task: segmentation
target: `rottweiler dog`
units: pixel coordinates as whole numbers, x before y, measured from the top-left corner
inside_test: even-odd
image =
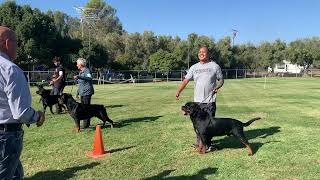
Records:
[[[211,139],[215,136],[232,135],[238,138],[242,144],[244,144],[248,150],[248,154],[249,156],[253,155],[253,151],[247,139],[244,134],[243,127],[249,126],[253,122],[261,118],[260,117],[254,118],[245,123],[235,119],[229,118],[218,118],[212,117],[212,113],[208,112],[208,110],[204,108],[200,107],[199,103],[192,102],[188,102],[181,108],[185,115],[190,115],[191,120],[195,131],[200,138],[199,149],[199,153],[204,154],[206,150],[206,146],[211,145]]]
[[[94,117],[96,117],[103,121],[103,125],[104,127],[107,120],[111,124],[111,128],[113,128],[114,122],[108,117],[106,109],[103,105],[94,104],[86,105],[76,102],[72,95],[64,92],[60,99],[66,106],[70,115],[74,120],[76,126],[75,130],[76,132],[80,132],[80,120],[88,119]]]
[[[52,110],[52,106],[56,104],[58,104],[59,107],[64,109],[65,111],[66,109],[66,108],[63,104],[59,102],[60,95],[50,95],[51,91],[52,90],[44,89],[43,85],[37,85],[38,89],[36,92],[37,94],[41,96],[40,101],[42,101],[43,108],[44,114],[45,112],[47,107],[49,107],[52,114],[54,114]]]

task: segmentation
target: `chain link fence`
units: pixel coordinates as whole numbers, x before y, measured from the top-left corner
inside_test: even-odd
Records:
[[[95,84],[125,83],[134,83],[157,82],[182,81],[187,72],[188,71],[183,70],[177,71],[133,71],[116,71],[96,72],[92,72],[93,79]],[[233,79],[250,78],[273,77],[320,77],[320,69],[310,69],[303,71],[300,73],[287,73],[285,72],[281,73],[277,73],[269,72],[266,70],[239,69],[223,69],[222,72],[225,79]],[[30,85],[42,83],[46,83],[51,80],[54,73],[54,71],[24,71],[25,74]],[[78,71],[70,71],[66,73],[67,85],[76,84],[72,77],[78,74]]]

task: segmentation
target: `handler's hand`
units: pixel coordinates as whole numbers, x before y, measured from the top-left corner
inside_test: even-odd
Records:
[[[39,116],[39,117],[36,123],[37,127],[38,127],[42,126],[45,120],[45,114],[43,112],[39,111],[38,110]]]
[[[176,98],[176,100],[179,100],[180,93],[178,92],[176,92],[176,96],[175,94]]]
[[[73,79],[76,80],[78,79],[78,76],[73,76]]]

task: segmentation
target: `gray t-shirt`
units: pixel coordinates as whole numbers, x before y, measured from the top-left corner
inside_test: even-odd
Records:
[[[223,77],[220,66],[214,62],[212,61],[211,61],[204,64],[198,63],[191,66],[185,78],[189,80],[193,79],[195,83],[194,94],[194,102],[208,103],[215,102],[216,98],[216,94],[212,95],[212,91],[216,86],[216,81],[221,79],[222,81]]]

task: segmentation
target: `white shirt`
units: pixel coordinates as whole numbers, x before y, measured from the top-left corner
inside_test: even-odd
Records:
[[[36,122],[39,116],[39,115],[31,106],[31,96],[28,84],[25,76],[23,72],[19,67],[9,60],[9,58],[5,53],[0,52],[0,124],[19,123],[23,123],[30,124]]]

